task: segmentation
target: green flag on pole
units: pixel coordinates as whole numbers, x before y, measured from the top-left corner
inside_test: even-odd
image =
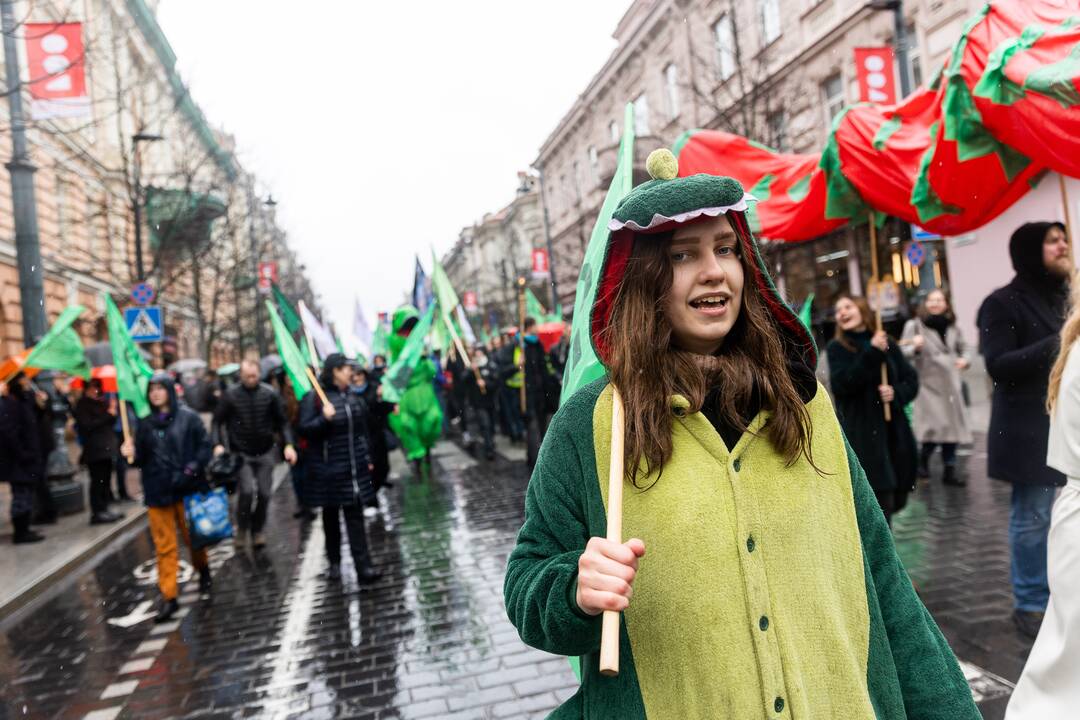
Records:
[[[284,368],[291,382],[296,399],[300,400],[313,388],[307,373],[308,363],[294,341],[291,333],[271,302],[267,299],[266,303],[274,332],[275,340]]]
[[[459,304],[459,300],[444,269],[432,250],[433,263],[432,280],[432,289],[442,309],[443,315],[449,318]]]
[[[150,407],[147,397],[147,387],[153,371],[142,356],[127,330],[123,317],[109,295],[106,292],[103,296],[106,307],[106,319],[110,345],[117,376],[118,395],[120,399],[130,404],[138,418],[146,418],[150,413]]]
[[[414,327],[397,359],[387,370],[382,380],[383,395],[382,399],[387,402],[394,403],[399,402],[407,387],[412,374],[419,363],[424,357],[424,351],[427,335],[431,331],[435,310],[434,302],[428,308],[420,320]]]
[[[526,308],[526,316],[534,318],[539,324],[547,321],[548,314],[546,309],[535,295],[530,288],[526,288],[525,292]]]
[[[634,125],[633,104],[627,104],[624,112],[623,133],[619,148],[616,170],[590,237],[577,285],[572,327],[570,337],[570,349],[565,370],[560,402],[564,402],[575,392],[586,384],[603,376],[606,371],[594,352],[590,332],[590,315],[597,289],[598,279],[606,250],[608,235],[608,226],[617,205],[633,187]]]
[[[387,356],[389,350],[388,339],[388,331],[385,323],[379,321],[373,335],[372,345],[370,349],[373,359],[375,355]]]
[[[282,321],[290,334],[298,332],[302,328],[302,323],[299,316],[287,298],[275,282],[272,286],[272,293]]]
[[[26,367],[61,371],[86,379],[90,379],[90,366],[86,359],[82,341],[72,326],[85,309],[82,305],[77,305],[66,308],[49,330],[34,347],[24,363]]]

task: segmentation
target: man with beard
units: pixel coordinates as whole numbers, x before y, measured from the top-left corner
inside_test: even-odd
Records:
[[[988,476],[1012,484],[1009,537],[1012,560],[1011,578],[1014,596],[1014,621],[1021,633],[1033,638],[1037,635],[1049,597],[1047,577],[1047,540],[1056,487],[1064,485],[1066,477],[1046,464],[1049,426],[1046,402],[1049,374],[1059,349],[1059,335],[1065,314],[1070,278],[1074,267],[1069,242],[1061,222],[1033,222],[1022,225],[1011,235],[1009,252],[1016,275],[1010,283],[987,296],[979,310],[977,320],[987,370],[994,383],[991,420],[988,435]]]

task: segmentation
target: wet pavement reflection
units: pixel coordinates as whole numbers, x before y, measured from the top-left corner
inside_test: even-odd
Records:
[[[149,600],[156,600],[153,549],[145,530],[77,575],[54,595],[9,617],[0,628],[0,720],[11,718],[433,718],[542,718],[577,686],[566,660],[525,647],[506,618],[501,596],[505,562],[521,523],[527,474],[521,461],[478,462],[449,441],[437,445],[431,477],[422,483],[412,479],[398,455],[394,455],[394,485],[383,499],[378,516],[367,521],[374,562],[386,575],[372,587],[358,587],[349,554],[343,552],[342,581],[328,579],[321,519],[304,526],[292,518],[294,503],[288,482],[279,485],[271,511],[267,549],[256,552],[226,542],[212,551],[216,587],[212,603],[199,603],[191,581],[182,588],[182,618],[168,625],[154,626]],[[967,460],[969,487],[949,489],[936,482],[922,484],[896,522],[897,546],[922,596],[966,666],[986,718],[999,718],[1031,645],[1011,627],[1007,535],[1008,487],[983,478],[984,457],[981,442]],[[181,577],[193,574],[185,562]]]

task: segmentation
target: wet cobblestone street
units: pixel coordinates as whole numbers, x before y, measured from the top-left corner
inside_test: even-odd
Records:
[[[505,561],[521,522],[526,469],[513,449],[493,463],[477,462],[449,441],[438,445],[431,482],[415,483],[399,469],[378,517],[367,522],[376,563],[387,575],[371,588],[357,588],[350,561],[344,559],[342,582],[328,580],[320,520],[303,527],[292,516],[294,501],[287,481],[277,488],[268,529],[269,545],[258,553],[224,544],[214,550],[215,590],[212,603],[198,602],[191,582],[182,589],[182,618],[158,627],[149,620],[155,593],[150,537],[144,529],[49,597],[5,620],[0,637],[0,718],[426,718],[541,718],[573,691],[576,683],[566,661],[525,647],[506,618],[501,601]],[[1007,682],[1017,679],[1029,646],[1011,626],[1006,532],[1008,488],[980,477],[984,461],[979,444],[970,458],[970,487],[948,489],[935,482],[922,486],[895,525],[899,547],[923,598],[968,668],[986,718],[1002,718],[1009,688]]]

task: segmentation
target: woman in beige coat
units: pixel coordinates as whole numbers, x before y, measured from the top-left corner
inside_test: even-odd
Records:
[[[919,477],[929,477],[929,461],[937,447],[941,447],[944,464],[943,483],[962,487],[966,482],[956,474],[956,451],[958,443],[970,443],[972,439],[962,389],[961,372],[970,365],[965,355],[965,345],[943,290],[935,289],[927,295],[917,317],[909,320],[905,326],[900,344],[919,374],[920,391],[914,403],[914,429],[921,446],[919,469]]]

